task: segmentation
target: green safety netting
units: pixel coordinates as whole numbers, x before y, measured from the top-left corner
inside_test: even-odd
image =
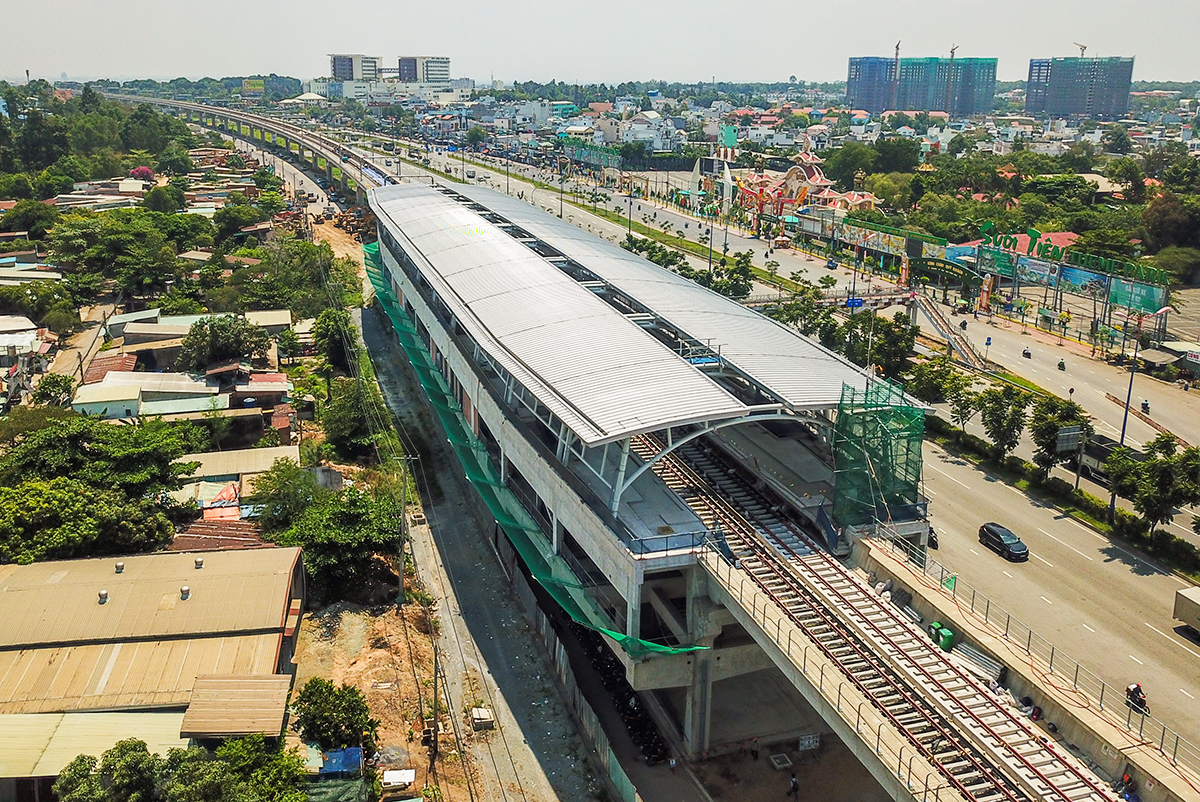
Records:
[[[551,543],[513,493],[500,480],[487,454],[486,448],[470,428],[443,375],[434,367],[431,357],[412,322],[401,308],[385,274],[378,242],[363,246],[366,272],[375,290],[377,299],[392,325],[467,477],[535,579],[573,620],[613,638],[631,655],[638,656],[650,653],[682,653],[704,648],[696,646],[672,647],[631,637],[616,630],[610,618],[596,603],[565,559],[555,552]]]
[[[833,433],[835,485],[833,510],[835,521],[842,526],[913,519],[921,500],[920,491],[924,429],[924,410],[911,404],[899,387],[886,381],[872,383],[862,392],[844,384]]]

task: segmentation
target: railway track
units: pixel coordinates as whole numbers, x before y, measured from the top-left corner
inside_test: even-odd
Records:
[[[739,566],[874,705],[964,799],[980,801],[1057,800],[1064,802],[1113,799],[1099,781],[1049,745],[1025,718],[1000,701],[954,663],[890,603],[885,602],[816,545],[804,532],[708,447],[693,441],[656,462],[653,469],[710,527],[722,531]],[[633,451],[646,460],[664,447],[651,435],[634,439]]]

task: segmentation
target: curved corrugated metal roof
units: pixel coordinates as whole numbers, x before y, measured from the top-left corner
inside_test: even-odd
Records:
[[[630,435],[694,422],[742,417],[752,410],[654,337],[520,242],[460,202],[426,186],[411,184],[379,188],[371,192],[372,208],[476,342],[588,445],[619,440]]]
[[[486,207],[567,256],[625,294],[640,302],[669,324],[697,341],[709,343],[725,360],[793,410],[831,408],[839,403],[844,383],[863,391],[871,379],[861,368],[795,331],[738,303],[702,287],[693,282],[510,196],[477,186],[453,187],[455,191]]]

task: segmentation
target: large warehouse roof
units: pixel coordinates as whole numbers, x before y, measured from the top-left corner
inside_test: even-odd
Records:
[[[422,272],[471,336],[587,444],[616,441],[632,434],[693,422],[745,416],[751,409],[571,277],[463,204],[427,186],[409,184],[373,189],[371,202],[379,218],[410,256],[422,262]]]
[[[767,390],[792,410],[829,408],[839,404],[844,383],[863,391],[868,381],[867,373],[847,360],[785,326],[605,240],[595,237],[566,221],[544,213],[524,201],[478,186],[461,186],[453,189],[496,213],[588,269],[606,283],[641,302],[671,326],[718,350],[722,358]]]
[[[298,547],[231,552],[209,552],[201,555],[179,552],[0,566],[0,650],[136,639],[142,640],[198,636],[206,634],[252,634],[282,629],[294,570],[299,554]],[[188,599],[181,598],[181,587],[189,586]],[[105,603],[99,603],[99,592],[107,590]],[[195,568],[196,558],[203,560],[203,568]],[[124,563],[119,574],[115,567],[117,562]]]
[[[472,337],[588,445],[686,423],[743,417],[754,410],[586,287],[471,206],[480,205],[584,268],[600,281],[649,310],[653,316],[692,341],[709,345],[730,366],[762,389],[778,405],[795,411],[836,407],[846,383],[862,391],[870,380],[862,369],[790,329],[667,270],[507,195],[471,185],[452,188],[470,203],[424,185],[408,184],[372,190],[372,204],[379,218],[418,266]]]

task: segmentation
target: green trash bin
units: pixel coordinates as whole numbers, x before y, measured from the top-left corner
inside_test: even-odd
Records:
[[[943,628],[940,631],[937,641],[943,651],[950,652],[953,646],[955,634],[950,628]]]
[[[941,622],[934,621],[929,625],[928,630],[929,635],[934,643],[938,643],[940,633],[942,626]]]

